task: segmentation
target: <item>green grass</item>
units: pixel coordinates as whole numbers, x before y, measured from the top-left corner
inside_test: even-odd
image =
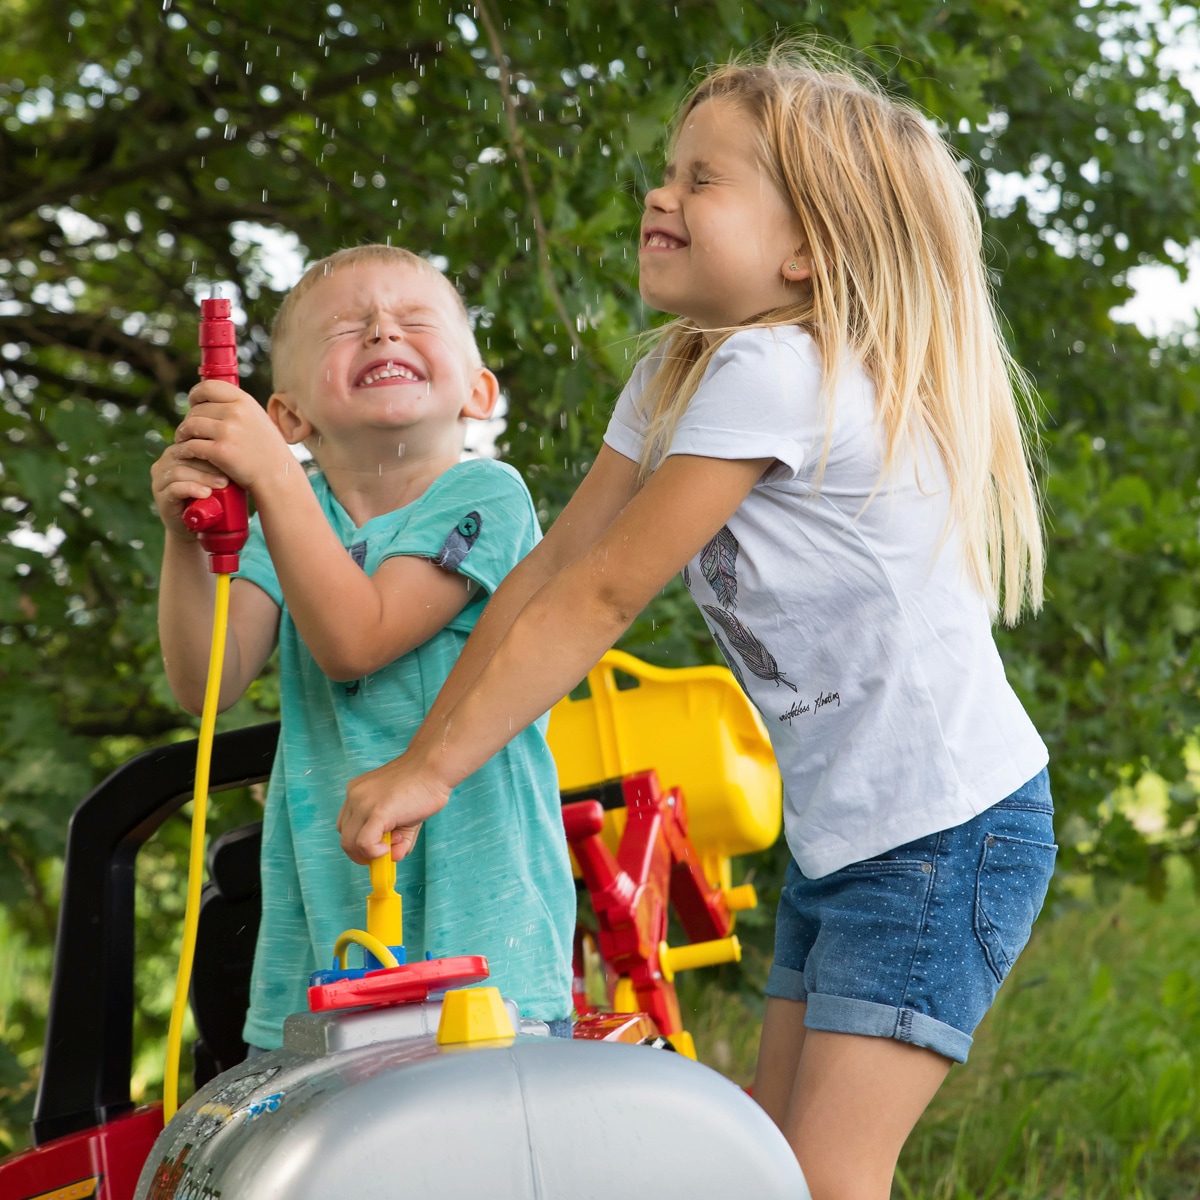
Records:
[[[1196,1200],[1200,1195],[1200,907],[1186,866],[1174,863],[1165,902],[1155,903],[1131,888],[1103,903],[1087,894],[1058,901],[1056,914],[1045,916],[977,1034],[968,1064],[954,1069],[905,1147],[893,1192],[895,1200],[1127,1200]],[[692,984],[683,996],[700,1057],[742,1085],[751,1080],[762,1005],[756,997]]]

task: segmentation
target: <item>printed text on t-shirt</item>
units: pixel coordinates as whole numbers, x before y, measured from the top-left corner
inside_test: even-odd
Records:
[[[818,695],[811,705],[807,701],[798,700],[779,716],[779,720],[790,724],[796,717],[801,716],[832,703],[840,708],[840,693],[836,691],[827,693],[823,692]]]

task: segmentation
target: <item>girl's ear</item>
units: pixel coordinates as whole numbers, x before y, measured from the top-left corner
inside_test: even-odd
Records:
[[[469,395],[460,412],[460,417],[467,417],[482,420],[490,419],[496,407],[499,391],[498,382],[492,371],[482,367],[476,371]]]
[[[798,283],[811,278],[812,272],[811,259],[808,254],[806,246],[802,246],[794,255],[785,260],[781,267],[781,274],[787,283]]]
[[[285,392],[276,392],[271,395],[267,405],[267,413],[289,445],[293,445],[303,442],[314,433],[314,428],[309,420],[303,416],[295,406],[290,396]]]

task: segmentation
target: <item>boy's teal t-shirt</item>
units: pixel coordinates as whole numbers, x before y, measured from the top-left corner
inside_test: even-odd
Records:
[[[482,589],[459,615],[427,642],[374,674],[348,684],[331,680],[318,667],[291,621],[257,518],[253,520],[237,577],[257,584],[280,606],[281,737],[268,788],[262,847],[263,908],[244,1035],[247,1043],[270,1050],[281,1045],[284,1017],[306,1009],[309,972],[333,964],[333,942],[347,928],[365,928],[369,872],[343,854],[335,824],[350,779],[400,755],[423,720],[491,592],[541,537],[532,503],[518,472],[492,459],[461,462],[441,476],[415,502],[356,527],[319,474],[312,484],[330,524],[363,570],[371,575],[386,558],[402,554],[426,558],[476,581]],[[454,790],[446,807],[424,823],[412,853],[397,864],[397,890],[402,894],[404,942],[408,961],[468,954],[486,954],[493,983],[527,1016],[551,1021],[569,1016],[575,893],[562,824],[555,766],[544,737],[547,719],[542,717]]]

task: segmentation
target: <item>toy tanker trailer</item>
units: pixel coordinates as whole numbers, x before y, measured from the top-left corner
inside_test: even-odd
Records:
[[[137,1199],[284,1200],[487,1197],[491,1200],[580,1200],[625,1195],[796,1200],[809,1195],[788,1144],[759,1107],[734,1084],[681,1054],[640,1045],[549,1037],[541,1023],[519,1022],[492,987],[448,992],[445,1000],[378,1009],[300,1014],[287,1019],[284,1047],[217,1076],[185,1104],[154,1145],[136,1191]]]

